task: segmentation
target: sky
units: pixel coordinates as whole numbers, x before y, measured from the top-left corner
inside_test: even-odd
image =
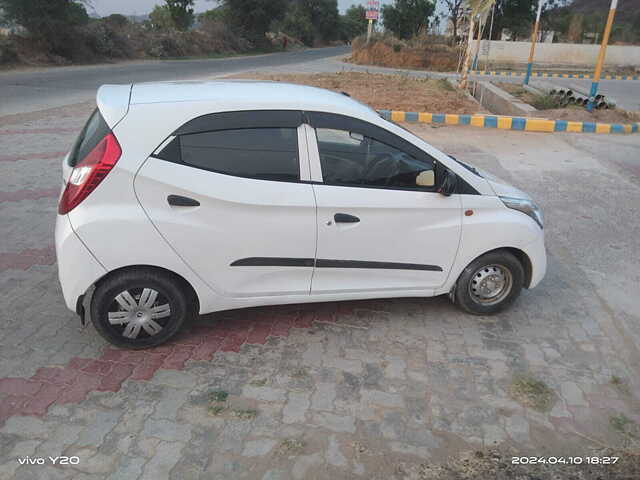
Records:
[[[125,15],[146,14],[150,12],[155,5],[165,3],[161,0],[88,0],[87,10],[91,13],[92,7],[98,15],[103,16],[109,15],[113,13],[120,13]],[[217,1],[205,0],[195,0],[195,12],[201,12],[213,8],[217,5]],[[366,0],[338,0],[338,4],[341,14],[352,4],[361,4],[366,5]],[[382,0],[380,4],[388,4],[393,3],[392,0]]]

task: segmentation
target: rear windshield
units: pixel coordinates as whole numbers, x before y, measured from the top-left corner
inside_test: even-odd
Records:
[[[92,151],[97,145],[110,131],[108,126],[97,108],[96,108],[81,131],[72,149],[68,162],[70,166],[74,167]]]

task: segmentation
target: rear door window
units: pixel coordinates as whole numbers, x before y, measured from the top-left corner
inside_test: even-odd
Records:
[[[81,131],[70,153],[68,161],[69,166],[75,167],[79,161],[85,158],[110,131],[110,129],[106,123],[99,110],[96,108]]]
[[[256,128],[213,131],[179,136],[182,164],[230,175],[268,180],[287,181],[298,181],[299,175],[297,128]]]

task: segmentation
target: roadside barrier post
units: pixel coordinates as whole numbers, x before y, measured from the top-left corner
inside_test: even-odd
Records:
[[[610,8],[598,56],[592,82],[589,98],[587,105],[587,111],[592,112],[596,102],[595,98],[597,94],[602,68],[604,62],[606,50],[617,6],[617,0],[611,0]]]
[[[531,45],[526,74],[524,81],[524,85],[528,85],[529,81],[532,71],[532,67],[536,44],[539,27],[542,5],[544,0],[539,0],[536,18],[533,29],[531,41]]]

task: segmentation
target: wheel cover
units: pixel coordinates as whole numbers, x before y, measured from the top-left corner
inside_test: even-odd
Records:
[[[138,288],[123,291],[116,295],[108,312],[108,321],[110,325],[116,328],[123,337],[134,340],[140,337],[154,336],[162,331],[171,315],[170,305],[165,297],[156,290],[149,288]],[[163,321],[160,319],[168,319]]]
[[[508,296],[512,289],[513,283],[513,279],[511,271],[507,268],[501,265],[494,264],[481,267],[474,273],[469,283],[469,293],[472,299],[476,302],[483,305],[494,305],[501,302]]]

